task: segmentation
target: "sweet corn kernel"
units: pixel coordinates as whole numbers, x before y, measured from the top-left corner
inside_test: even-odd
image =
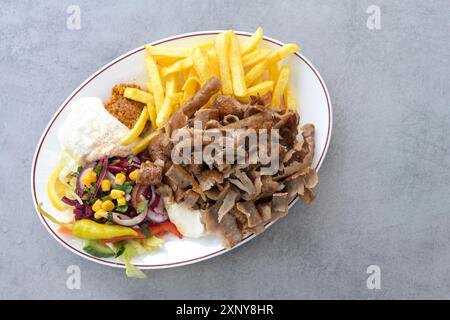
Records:
[[[103,179],[105,180],[102,180],[101,185],[102,190],[105,191],[105,192],[110,190],[111,186],[111,181],[107,179]]]
[[[115,207],[114,203],[110,200],[106,200],[102,205],[102,209],[106,211],[112,211]]]
[[[102,209],[100,209],[100,210],[94,213],[94,218],[96,219],[107,218],[108,215],[106,211]]]
[[[126,178],[125,174],[121,173],[118,173],[115,178],[115,183],[118,185],[123,185],[126,180]]]
[[[125,192],[121,190],[116,189],[112,189],[114,190],[111,190],[110,195],[112,199],[117,199],[124,196],[125,194]]]
[[[136,170],[132,171],[129,175],[130,180],[135,181],[137,177],[137,175],[139,171],[137,168]]]
[[[103,201],[99,199],[98,198],[92,206],[93,211],[98,212],[100,210],[101,210],[103,202]]]
[[[97,181],[97,174],[91,169],[81,178],[82,182],[87,186],[89,186]]]
[[[118,206],[122,206],[126,205],[126,201],[125,197],[121,197],[117,198],[117,204]]]

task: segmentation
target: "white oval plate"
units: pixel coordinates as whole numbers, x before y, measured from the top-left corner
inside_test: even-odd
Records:
[[[31,187],[35,206],[40,202],[44,202],[44,208],[57,217],[61,217],[62,213],[53,208],[47,194],[47,181],[55,167],[60,151],[57,135],[58,129],[63,122],[72,106],[71,102],[82,97],[91,96],[96,96],[105,101],[109,98],[112,87],[121,82],[135,82],[143,86],[147,78],[144,62],[145,51],[144,47],[140,47],[125,54],[109,63],[91,76],[76,89],[59,108],[44,131],[35,152],[31,175]],[[288,58],[282,63],[290,64],[292,70],[291,83],[298,100],[301,123],[313,123],[316,128],[316,151],[313,164],[318,170],[322,164],[330,142],[332,126],[332,109],[328,91],[322,78],[310,62],[300,54],[296,53]],[[199,239],[183,239],[167,236],[165,246],[157,252],[136,257],[132,262],[138,267],[144,269],[166,268],[185,265],[198,262],[224,253],[232,249],[225,249],[218,238],[210,236]],[[113,258],[96,258],[82,251],[82,240],[57,232],[57,226],[45,219],[38,213],[39,218],[51,235],[66,248],[87,259],[105,265],[117,267],[124,267],[123,263],[118,262]],[[185,46],[204,41],[212,40],[219,31],[206,31],[180,35],[157,41],[151,45],[178,46]],[[283,44],[276,40],[265,37],[262,46],[271,49],[275,49]],[[236,32],[239,38],[245,39],[252,34],[244,32]],[[250,235],[242,241],[240,245],[256,236]]]

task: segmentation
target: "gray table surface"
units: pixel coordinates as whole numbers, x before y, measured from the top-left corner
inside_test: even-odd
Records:
[[[450,44],[450,1],[220,1],[144,1],[122,2],[73,0],[53,2],[19,1],[1,1],[0,6],[0,158],[0,298],[113,299],[155,299],[240,298],[244,299],[313,298],[375,299],[386,298],[450,298],[450,124],[449,60]],[[97,69],[121,54],[144,43],[185,32],[215,29],[253,30],[262,25],[267,35],[286,42],[296,42],[321,73],[328,86],[334,109],[334,127],[331,145],[321,170],[317,200],[307,207],[297,203],[291,213],[255,240],[227,254],[193,265],[171,269],[149,271],[147,281],[126,279],[123,270],[101,266],[78,257],[53,240],[35,216],[30,190],[30,171],[33,154],[40,135],[57,108],[78,85]],[[70,30],[66,27],[67,7],[73,3],[81,9],[81,30]],[[370,30],[366,25],[369,14],[365,11],[372,3],[381,9],[381,30]],[[378,265],[381,271],[381,290],[369,290],[366,285],[369,265]],[[81,289],[67,289],[67,267],[75,264],[81,269]]]

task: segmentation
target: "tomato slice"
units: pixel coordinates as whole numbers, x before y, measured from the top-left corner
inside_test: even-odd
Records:
[[[151,235],[158,236],[162,236],[168,233],[170,233],[176,236],[181,239],[184,237],[182,235],[173,223],[168,221],[162,223],[153,225],[146,226]],[[129,236],[117,237],[109,239],[103,239],[102,242],[105,243],[112,243],[124,240],[137,239],[143,239],[147,237],[138,229],[134,229],[138,234],[135,236]]]
[[[156,235],[157,235],[163,232],[164,233],[171,233],[178,237],[178,238],[182,239],[183,237],[182,235],[177,228],[172,222],[168,221],[162,223],[148,226],[148,229],[151,234]]]

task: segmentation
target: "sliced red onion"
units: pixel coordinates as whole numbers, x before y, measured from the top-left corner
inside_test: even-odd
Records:
[[[167,218],[163,211],[163,202],[160,197],[156,192],[154,187],[152,184],[151,189],[151,198],[148,205],[149,209],[148,211],[147,218],[151,221],[155,223],[161,223],[168,219]]]
[[[150,186],[151,190],[151,197],[149,201],[149,205],[151,209],[152,208],[154,207],[154,203],[157,195],[155,189],[156,188],[152,185]]]
[[[107,171],[105,175],[105,178],[113,182],[115,181],[115,176],[109,171]]]
[[[88,172],[91,169],[95,168],[96,164],[96,162],[91,162],[87,164],[83,167],[77,178],[76,187],[75,191],[77,195],[82,196],[83,192],[84,194],[84,189],[85,185],[82,179]]]
[[[86,206],[85,207],[84,217],[82,218],[91,218],[89,217],[93,216],[94,213],[91,207],[91,206],[88,205]]]
[[[138,204],[143,201],[146,200],[145,195],[144,195],[147,188],[147,186],[140,184],[136,184],[133,188],[131,192],[131,203],[134,208],[137,208]]]
[[[114,165],[116,164],[112,164],[110,165],[109,166],[109,171],[111,171],[113,173],[119,173],[125,170],[122,167],[118,166]]]
[[[70,194],[68,195],[70,195],[75,198],[75,199],[78,203],[82,205],[83,203],[82,198],[81,200],[80,196],[73,191],[69,190],[66,191]]]
[[[115,212],[112,213],[112,219],[115,223],[120,225],[129,227],[137,225],[144,221],[147,216],[148,212],[148,208],[146,208],[143,212],[136,216],[132,218],[131,218],[126,215]]]
[[[161,210],[161,212],[157,212],[149,208],[148,209],[147,218],[151,221],[155,223],[161,223],[167,220],[167,218]]]
[[[70,199],[65,196],[64,195],[61,199],[61,201],[70,206],[75,206],[80,203],[78,201],[74,199]]]
[[[109,158],[105,157],[102,162],[102,170],[99,175],[99,176],[97,179],[95,191],[93,195],[93,198],[95,198],[101,185],[102,180],[105,178],[107,172],[108,166],[108,159]]]
[[[135,162],[139,164],[141,163],[141,161],[137,156],[133,155],[129,158],[134,162]]]

